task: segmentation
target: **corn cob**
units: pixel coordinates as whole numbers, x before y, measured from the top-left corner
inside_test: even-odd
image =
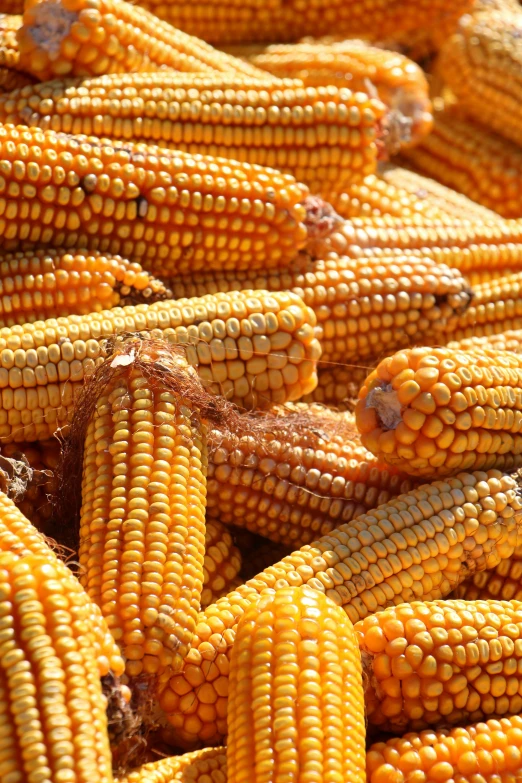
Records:
[[[227,72],[264,78],[264,72],[240,60],[215,49],[203,41],[186,34],[159,20],[146,10],[120,0],[25,0],[23,25],[18,34],[21,68],[42,81],[64,76],[99,75],[111,73],[152,72],[165,68],[186,72]]]
[[[210,604],[215,602],[218,598],[234,589],[239,582],[238,577],[242,564],[241,551],[234,545],[231,531],[218,521],[213,519],[206,519],[205,550],[203,572],[203,588],[201,596],[201,607],[205,608]]]
[[[282,783],[289,780],[289,770],[298,770],[298,778],[333,783],[340,781],[365,782],[365,724],[361,658],[352,624],[340,608],[325,596],[307,587],[286,587],[265,596],[247,610],[239,623],[230,662],[227,757],[228,783]]]
[[[110,146],[94,139],[7,125],[0,128],[0,247],[6,250],[17,249],[25,244],[83,248],[118,254],[141,263],[154,273],[166,275],[211,268],[220,269],[271,267],[286,264],[307,241],[307,207],[302,203],[309,191],[291,177],[263,167],[168,150],[146,145]]]
[[[213,432],[209,462],[207,508],[207,518],[216,518],[225,523],[245,528],[274,542],[295,547],[302,546],[330,533],[341,524],[347,523],[399,494],[409,491],[416,485],[403,474],[384,468],[362,447],[353,433],[354,421],[350,414],[313,412],[313,406],[305,406],[305,410],[296,415],[266,420],[266,433],[241,437],[225,432]]]
[[[517,601],[480,601],[439,600],[425,603],[419,602],[389,608],[363,620],[355,626],[369,682],[366,694],[367,717],[372,726],[397,732],[409,729],[417,731],[429,726],[452,725],[500,715],[517,714],[522,711],[519,668],[522,660],[522,647],[518,639],[520,623],[522,619],[522,603]]]
[[[459,104],[468,116],[517,144],[522,144],[521,113],[522,77],[520,70],[522,63],[522,44],[520,40],[521,20],[520,10],[511,12],[492,9],[486,12],[467,15],[460,20],[457,32],[446,41],[441,50],[437,63],[437,70],[458,99]]]
[[[56,80],[12,93],[0,102],[0,120],[5,123],[23,124],[59,132],[104,136],[115,141],[120,139],[146,142],[192,154],[203,154],[271,167],[292,175],[309,186],[313,192],[325,195],[344,182],[360,181],[376,169],[381,120],[386,107],[374,98],[370,98],[362,92],[333,86],[304,88],[299,82],[276,82],[272,85],[240,75],[220,74],[184,74],[161,72],[154,74],[112,75],[92,79]]]
[[[229,52],[246,60],[256,67],[282,79],[289,78],[299,79],[308,87],[322,87],[334,85],[340,88],[349,87],[352,91],[375,92],[389,109],[399,113],[408,120],[407,136],[410,143],[416,143],[430,132],[432,122],[431,107],[426,76],[420,67],[402,54],[369,45],[366,41],[350,39],[341,41],[329,38],[321,39],[306,39],[296,44],[279,44],[232,47]]]
[[[502,561],[495,569],[482,572],[465,581],[454,591],[453,598],[469,601],[482,600],[501,600],[506,601],[515,600],[522,601],[522,586],[521,582],[522,572],[522,561],[519,554]]]
[[[305,253],[296,258],[290,268],[272,273],[231,272],[194,274],[190,277],[169,278],[167,283],[176,298],[231,290],[260,289],[273,291],[288,290],[298,295],[315,312],[318,328],[317,335],[322,347],[321,361],[326,362],[360,362],[381,352],[392,352],[396,347],[407,346],[431,334],[441,342],[443,333],[456,327],[459,313],[466,309],[470,300],[470,288],[460,273],[442,264],[415,258],[375,259],[356,259],[328,252],[322,259],[312,261]]]
[[[460,470],[486,469],[494,467],[507,471],[522,465],[522,437],[519,433],[522,428],[522,358],[516,353],[485,348],[461,352],[446,348],[423,347],[402,351],[384,359],[368,377],[360,391],[355,413],[362,444],[380,459],[409,473],[419,476],[446,476]]]
[[[492,269],[482,269],[480,270],[471,270],[465,275],[471,286],[474,288],[485,283],[490,283],[494,286],[501,279],[516,273],[516,270],[510,269],[504,269],[500,270]]]
[[[287,2],[272,0],[268,3],[258,0],[236,1],[224,5],[213,0],[195,3],[166,0],[140,0],[140,4],[177,27],[212,43],[222,44],[276,41],[283,42],[294,41],[304,36],[321,36],[330,35],[370,37],[375,40],[395,36],[399,33],[424,28],[442,38],[455,28],[458,18],[472,7],[472,0],[437,0],[432,2],[413,0],[399,0],[391,5],[387,0],[378,0],[371,4],[351,0],[347,3],[340,0],[303,5],[294,0]]]
[[[177,743],[203,742],[216,743],[225,735],[230,650],[233,645],[237,623],[248,607],[269,589],[309,584],[343,607],[352,623],[390,604],[421,599],[430,600],[446,595],[472,572],[494,567],[503,558],[510,557],[517,543],[522,516],[515,480],[496,471],[465,474],[418,488],[339,528],[311,545],[303,547],[212,605],[199,615],[196,633],[182,671],[172,677],[160,697],[160,703],[174,729]],[[493,514],[483,513],[494,508],[501,515],[493,522]]]
[[[316,382],[316,364],[321,348],[314,334],[315,318],[296,295],[283,293],[238,292],[196,299],[164,302],[120,308],[84,316],[76,316],[0,329],[0,382],[2,405],[0,412],[0,437],[4,442],[46,440],[67,421],[84,380],[113,349],[119,335],[130,332],[150,333],[152,337],[183,345],[189,363],[196,368],[206,388],[213,393],[224,395],[233,402],[249,407],[296,399],[312,390]]]
[[[93,635],[89,627],[89,616],[77,595],[69,589],[70,583],[62,581],[62,572],[44,557],[31,555],[21,558],[5,552],[0,558],[2,641],[0,651],[3,663],[0,681],[0,692],[3,704],[0,722],[2,745],[0,752],[0,779],[5,782],[74,780],[80,783],[110,783],[112,777],[107,722],[98,666],[92,644]]]
[[[503,333],[484,336],[467,338],[456,341],[452,341],[448,343],[447,347],[459,351],[479,351],[483,348],[501,351],[509,351],[517,353],[522,353],[522,330],[509,330]]]
[[[428,199],[420,197],[413,193],[389,183],[378,175],[373,174],[368,176],[360,183],[351,183],[341,190],[328,193],[328,201],[333,207],[336,213],[345,219],[391,215],[399,218],[404,217],[425,216],[430,219],[442,218],[447,214]],[[2,102],[0,97],[0,108]]]
[[[4,9],[3,6],[0,13],[0,94],[32,83],[33,79],[19,70],[19,50],[16,35],[16,31],[22,26],[22,17],[20,16],[3,13]]]
[[[499,137],[491,131],[464,117],[461,112],[450,109],[436,113],[432,134],[420,141],[418,146],[404,152],[405,157],[418,171],[439,181],[506,218],[522,217],[522,189],[520,185],[522,174],[522,152],[517,145]]]
[[[353,412],[358,395],[359,390],[372,368],[368,367],[346,366],[340,365],[318,370],[318,383],[315,390],[301,399],[306,403],[317,403],[326,405],[340,411],[348,411]]]
[[[118,306],[167,299],[170,293],[161,282],[155,279],[138,264],[129,262],[121,257],[98,254],[80,250],[34,250],[10,254],[0,255],[0,328],[74,314],[85,315]]]
[[[190,783],[226,783],[227,778],[226,757],[226,748],[219,747],[199,750],[179,756],[166,757],[155,762],[147,763],[123,776],[115,779],[115,783]]]
[[[450,332],[452,340],[459,341],[472,337],[479,337],[503,333],[514,330],[522,329],[522,272],[500,277],[490,281],[475,285],[472,291],[472,302],[469,308],[458,317],[456,329],[452,327]]]
[[[401,738],[392,738],[387,741],[373,744],[367,752],[367,783],[405,783],[409,781],[442,781],[457,780],[461,783],[496,783],[500,782],[515,783],[518,778],[522,755],[522,716],[495,719],[465,727],[407,734]]]
[[[382,162],[379,165],[379,177],[389,185],[404,191],[422,202],[427,202],[432,209],[437,209],[439,214],[444,213],[448,215],[460,215],[476,222],[485,221],[489,222],[502,220],[498,214],[473,201],[452,189],[434,180],[408,168],[405,161],[405,166],[399,165]]]

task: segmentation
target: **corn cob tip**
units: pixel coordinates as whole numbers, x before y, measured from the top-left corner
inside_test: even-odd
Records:
[[[412,140],[412,135],[413,119],[398,108],[394,108],[386,113],[380,121],[380,132],[378,132],[376,141],[378,149],[378,158],[380,161],[387,160],[392,156],[396,154],[403,148],[409,145]]]
[[[306,216],[304,222],[309,240],[321,239],[325,239],[333,233],[344,221],[342,217],[338,215],[330,204],[318,196],[311,196],[305,197],[303,204],[306,212]]]

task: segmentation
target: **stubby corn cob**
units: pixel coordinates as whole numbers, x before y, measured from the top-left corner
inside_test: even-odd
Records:
[[[518,272],[514,274],[503,276],[475,285],[472,290],[472,302],[468,309],[458,317],[456,328],[450,328],[450,334],[452,340],[459,341],[472,337],[479,337],[505,333],[511,331],[522,329],[522,273]]]
[[[430,600],[446,595],[472,572],[494,567],[503,558],[511,556],[518,541],[522,507],[514,479],[497,471],[466,474],[420,487],[339,528],[316,542],[293,553],[209,607],[199,615],[195,636],[181,672],[173,677],[161,695],[160,702],[174,730],[177,742],[216,742],[225,735],[230,651],[234,641],[237,623],[246,610],[267,590],[306,584],[323,593],[343,608],[353,623],[385,606],[418,599]]]
[[[315,317],[298,297],[288,293],[237,292],[189,300],[171,301],[120,308],[84,316],[76,316],[0,329],[0,380],[2,407],[0,414],[0,436],[4,442],[46,440],[67,421],[72,412],[74,401],[85,379],[112,350],[120,335],[130,332],[146,333],[156,338],[183,345],[189,364],[196,367],[206,389],[247,407],[297,399],[314,389],[316,381],[316,364],[320,354],[320,346],[314,334]]]
[[[189,783],[226,783],[227,779],[226,754],[226,748],[220,747],[216,748],[208,748],[177,756],[163,758],[157,761],[145,764],[124,776],[115,779],[115,783]]]
[[[93,636],[85,604],[79,603],[78,594],[70,590],[73,577],[64,581],[62,571],[46,558],[30,555],[20,558],[9,552],[0,555],[0,615],[3,629],[0,651],[3,663],[0,679],[0,698],[3,704],[0,720],[1,747],[0,752],[0,778],[4,781],[43,781],[73,780],[79,783],[108,783],[112,780],[110,752],[106,718],[99,671],[93,646]]]
[[[345,183],[360,181],[375,170],[384,104],[360,91],[328,85],[321,87],[304,87],[298,82],[283,82],[272,85],[240,75],[220,74],[183,74],[162,72],[153,74],[116,75],[82,80],[54,81],[10,94],[8,100],[0,101],[0,120],[5,123],[24,124],[60,132],[101,136],[114,139],[149,142],[166,148],[268,166],[293,175],[311,188],[312,192],[325,195]]]
[[[302,401],[306,403],[316,403],[325,405],[340,411],[348,411],[353,412],[357,400],[359,389],[371,371],[371,367],[334,365],[329,368],[319,369],[317,386],[310,394],[303,397]]]
[[[307,188],[292,177],[259,166],[142,145],[108,144],[101,141],[20,126],[0,126],[0,247],[6,250],[17,249],[26,244],[69,248],[74,247],[120,255],[143,264],[150,271],[162,275],[176,274],[203,269],[261,268],[285,265],[307,241],[306,208],[302,203],[308,193]]]
[[[232,72],[263,77],[263,72],[244,62],[214,49],[208,44],[182,32],[143,9],[120,0],[26,0],[24,5],[23,24],[18,35],[21,68],[43,81],[59,76],[99,75],[108,73],[153,72],[165,67],[180,71]]]
[[[205,608],[223,595],[231,591],[239,583],[238,578],[242,564],[241,552],[234,543],[232,533],[221,523],[214,519],[206,519],[205,538],[205,550],[203,570],[203,588],[201,596],[201,607]]]
[[[366,698],[367,717],[371,725],[396,732],[481,720],[490,716],[517,714],[522,711],[522,700],[519,668],[522,657],[522,644],[518,637],[522,614],[522,603],[517,601],[479,601],[439,600],[431,602],[416,602],[387,609],[361,621],[355,627],[368,675]]]
[[[406,159],[419,171],[462,193],[471,199],[507,218],[522,217],[522,188],[520,184],[522,173],[522,152],[517,145],[499,137],[489,130],[466,118],[461,112],[450,108],[436,113],[432,133],[414,148],[404,152]]]
[[[460,215],[476,222],[485,221],[489,222],[501,220],[500,216],[496,213],[431,178],[422,175],[404,166],[381,162],[379,166],[379,177],[390,185],[408,193],[417,200],[428,203],[432,209],[436,209],[441,213]]]
[[[405,475],[385,468],[362,447],[354,435],[354,420],[349,414],[315,412],[313,406],[305,406],[298,414],[267,420],[266,433],[240,437],[228,432],[212,432],[212,442],[217,445],[210,450],[208,481],[207,517],[250,530],[274,542],[297,547],[311,542],[397,495],[411,490],[415,485]]]
[[[287,2],[272,0],[268,3],[261,0],[234,1],[225,5],[215,0],[195,2],[167,0],[140,0],[140,4],[182,29],[216,44],[247,43],[254,41],[294,41],[304,36],[338,35],[371,37],[375,40],[396,36],[400,32],[409,32],[422,27],[443,37],[453,30],[459,17],[471,8],[472,0],[438,0],[430,2],[426,0],[399,0],[391,5],[385,0],[377,0],[371,6],[360,0],[352,0],[348,2],[319,0],[313,4],[301,5],[295,0]]]
[[[495,719],[463,727],[407,734],[401,738],[394,738],[373,744],[367,752],[367,783],[405,783],[417,781],[442,781],[457,780],[461,783],[508,781],[514,783],[518,778],[522,757],[522,715]]]
[[[474,574],[470,579],[462,583],[454,592],[453,597],[464,600],[484,600],[493,599],[506,601],[511,600],[522,600],[522,546],[517,546],[511,558],[503,560],[493,569]]]
[[[6,14],[3,2],[0,14],[0,93],[7,92],[31,83],[33,81],[31,77],[19,70],[19,50],[17,41],[16,32],[22,25],[22,16]]]
[[[402,351],[384,359],[368,377],[360,391],[355,413],[362,444],[380,459],[409,473],[419,476],[446,476],[460,470],[498,468],[506,471],[522,465],[522,374],[522,356],[511,352],[484,348],[466,352],[443,348],[423,347]]]
[[[306,39],[296,44],[234,47],[228,51],[279,78],[296,78],[302,80],[306,86],[315,87],[333,85],[340,87],[349,87],[352,91],[375,92],[391,111],[397,112],[408,121],[401,147],[417,142],[430,132],[432,121],[427,79],[421,68],[411,60],[399,53],[372,46],[365,41],[352,39],[340,40],[327,38],[320,40]]]
[[[514,11],[492,9],[485,12],[463,16],[459,23],[458,31],[445,42],[438,57],[437,69],[446,83],[457,97],[460,105],[471,118],[518,144],[522,143],[521,109],[522,79],[520,68],[522,61],[522,44],[520,37],[522,26],[522,17],[520,10]]]
[[[360,654],[352,625],[342,610],[324,595],[307,587],[286,587],[262,597],[257,604],[249,608],[239,622],[230,664],[227,755],[228,783],[284,783],[291,770],[298,770],[301,780],[320,780],[326,783],[341,781],[365,782],[365,738],[364,697]]]
[[[167,299],[170,293],[161,282],[155,279],[137,263],[131,263],[120,257],[78,250],[50,250],[36,250],[0,255],[0,327],[10,326],[64,316],[71,314],[85,315],[118,306]]]
[[[455,328],[458,314],[465,310],[470,300],[470,288],[460,272],[429,260],[410,258],[351,258],[332,252],[313,262],[306,254],[299,255],[288,269],[271,273],[205,273],[179,278],[169,278],[167,283],[176,297],[242,289],[289,290],[300,296],[316,315],[323,362],[361,362],[380,353],[393,351],[396,347],[407,346],[427,335],[443,341],[442,333]]]

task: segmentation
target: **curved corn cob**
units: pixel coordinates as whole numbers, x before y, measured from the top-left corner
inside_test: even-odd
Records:
[[[522,600],[522,547],[518,546],[511,557],[501,561],[494,569],[485,571],[475,574],[468,580],[459,585],[452,596],[456,599],[467,600],[484,600],[493,599],[506,601],[513,600]]]
[[[419,171],[462,193],[471,199],[507,218],[522,217],[522,152],[517,145],[499,137],[490,131],[465,118],[461,112],[450,109],[436,113],[432,132],[413,149],[404,152],[405,157]]]
[[[19,70],[19,53],[16,32],[22,25],[22,17],[6,13],[0,13],[0,94],[32,83],[32,78]],[[2,3],[2,12],[4,11],[5,3]]]
[[[273,44],[266,46],[241,46],[228,49],[231,53],[244,59],[258,68],[269,72],[276,77],[300,79],[309,87],[327,86],[348,87],[353,91],[376,92],[378,96],[391,110],[399,113],[410,122],[406,135],[411,143],[416,143],[430,131],[432,123],[431,107],[426,76],[418,65],[400,53],[372,46],[365,41],[352,39],[344,40],[326,38],[322,40],[309,39],[293,44]]]
[[[161,67],[182,71],[200,71],[242,73],[263,78],[263,72],[235,58],[214,49],[207,43],[184,33],[161,21],[147,11],[121,0],[25,0],[23,24],[18,36],[21,67],[43,82],[57,76],[158,71]]]
[[[217,446],[210,451],[208,479],[207,518],[216,518],[225,523],[245,528],[275,542],[295,547],[309,543],[394,497],[411,490],[415,484],[403,474],[384,468],[361,446],[353,432],[354,423],[350,414],[317,412],[309,405],[299,413],[269,422],[265,435],[239,437],[231,433],[214,431],[211,440]]]
[[[518,144],[522,143],[521,103],[522,95],[522,43],[520,39],[522,27],[522,14],[518,11],[492,9],[484,13],[476,13],[464,16],[460,20],[457,32],[444,43],[437,62],[437,70],[458,99],[459,104],[468,116]]]
[[[352,258],[328,252],[322,259],[314,261],[304,254],[294,260],[290,268],[272,273],[206,273],[167,280],[175,297],[190,296],[240,289],[289,290],[297,294],[315,312],[318,327],[317,334],[322,346],[321,361],[326,362],[360,362],[379,353],[389,353],[398,347],[410,345],[430,335],[442,342],[444,332],[455,329],[458,315],[467,307],[470,299],[470,288],[460,273],[430,260],[397,257],[392,259]]]
[[[459,215],[472,221],[478,222],[483,221],[501,221],[502,219],[498,214],[475,202],[452,189],[430,178],[402,166],[380,162],[379,167],[379,176],[388,184],[408,193],[416,199],[420,199],[428,203],[432,209],[437,209],[439,213],[445,213],[449,215]]]
[[[189,364],[195,367],[208,391],[224,395],[233,402],[249,407],[297,399],[314,388],[316,381],[316,364],[321,348],[314,334],[315,317],[298,297],[290,293],[235,292],[206,297],[118,308],[85,316],[73,316],[0,329],[0,382],[2,406],[0,413],[0,436],[4,442],[46,440],[67,421],[84,380],[112,350],[120,335],[130,332],[149,333],[152,337],[183,345]]]
[[[342,190],[328,193],[328,200],[338,215],[345,219],[391,215],[397,217],[407,217],[412,218],[418,216],[420,220],[424,216],[431,219],[443,218],[446,213],[428,198],[412,193],[407,190],[389,183],[377,174],[366,176],[362,183],[349,184]]]
[[[522,619],[522,603],[517,601],[438,601],[416,602],[386,609],[357,623],[355,627],[368,677],[366,696],[367,717],[371,725],[396,732],[481,720],[488,716],[516,714],[522,711],[519,668],[522,657],[522,646],[518,638],[518,626]]]
[[[225,5],[215,0],[192,2],[185,0],[140,0],[140,4],[180,28],[216,44],[247,43],[254,41],[292,41],[308,35],[320,36],[329,35],[359,36],[370,37],[376,40],[423,28],[444,37],[455,28],[457,19],[472,7],[472,0],[397,0],[391,4],[386,0],[377,0],[371,4],[363,1],[319,0],[313,4],[300,5],[296,0],[271,0],[267,3],[260,0],[235,1]]]
[[[237,623],[248,607],[269,589],[306,584],[325,594],[343,608],[353,623],[385,606],[421,598],[427,600],[446,595],[472,572],[491,568],[512,554],[518,542],[522,507],[514,479],[497,471],[466,474],[420,487],[335,530],[329,535],[293,553],[209,607],[199,615],[195,636],[181,672],[172,677],[160,697],[160,703],[175,731],[176,742],[218,742],[226,733],[227,694],[230,651],[234,642]]]
[[[341,781],[365,782],[365,725],[361,659],[352,625],[341,609],[325,596],[307,587],[288,587],[262,597],[258,603],[247,610],[239,622],[230,664],[227,753],[228,783],[282,783],[287,780],[289,769],[296,769],[303,780],[316,778],[326,783]]]
[[[476,351],[485,348],[490,350],[507,351],[518,353],[522,353],[522,329],[520,330],[508,330],[502,333],[478,337],[472,337],[450,342],[446,346],[454,350],[465,351]]]
[[[126,775],[115,779],[115,783],[189,783],[226,783],[227,778],[226,755],[226,748],[219,747],[199,750],[179,756],[167,757],[154,762],[148,763],[130,772]]]
[[[160,281],[155,279],[138,264],[129,262],[119,256],[106,255],[79,250],[50,250],[36,250],[0,255],[0,327],[10,326],[64,316],[71,314],[85,315],[118,306],[167,299],[171,293]]]
[[[218,598],[234,589],[242,564],[242,558],[240,550],[234,545],[231,531],[217,520],[207,518],[205,533],[205,550],[203,572],[203,590],[201,596],[201,607],[205,608],[210,604],[215,602]]]
[[[522,756],[522,716],[515,716],[448,730],[426,731],[417,734],[411,733],[399,738],[373,744],[368,750],[366,758],[368,783],[404,783],[417,780],[443,781],[457,780],[461,783],[472,783],[479,780],[483,783],[496,783],[500,781],[514,783],[518,778]]]
[[[303,396],[302,401],[306,403],[318,403],[332,407],[336,410],[353,412],[357,399],[359,390],[371,371],[371,367],[346,366],[340,365],[318,370],[318,384],[310,394]]]
[[[475,285],[472,290],[472,302],[468,309],[458,317],[456,328],[450,328],[451,340],[461,341],[467,338],[487,336],[497,333],[503,333],[514,330],[522,329],[522,273],[518,272]]]
[[[423,348],[402,351],[383,360],[368,377],[360,391],[355,413],[362,444],[380,459],[416,476],[446,476],[460,470],[498,468],[507,471],[522,464],[522,363],[522,357],[512,352],[484,348],[461,353],[448,348]]]
[[[112,781],[110,752],[105,711],[106,704],[102,694],[99,669],[93,648],[94,635],[89,626],[90,618],[85,605],[70,588],[73,578],[64,581],[62,571],[46,558],[31,555],[21,558],[4,552],[0,557],[2,639],[0,653],[3,662],[0,678],[0,695],[3,705],[0,720],[0,730],[3,740],[0,752],[0,778],[4,781],[44,781],[73,780],[79,783],[108,783]]]
[[[271,85],[239,75],[219,74],[183,74],[161,72],[154,74],[113,75],[93,79],[56,81],[36,85],[30,90],[14,92],[0,102],[0,120],[5,123],[26,124],[59,132],[94,135],[110,138],[145,142],[193,154],[209,155],[271,167],[292,175],[309,186],[312,192],[325,195],[345,182],[359,181],[375,170],[384,105],[362,93],[332,86],[303,88],[299,82],[282,82]]]
[[[20,248],[24,243],[68,248],[78,247],[121,255],[133,261],[140,261],[151,272],[166,275],[211,268],[218,269],[269,267],[285,264],[307,240],[306,209],[301,202],[307,195],[307,188],[288,175],[253,165],[168,150],[146,145],[110,146],[98,140],[8,125],[0,127],[0,207],[0,246],[7,250]]]

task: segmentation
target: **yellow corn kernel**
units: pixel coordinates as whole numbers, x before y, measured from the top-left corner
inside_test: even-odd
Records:
[[[167,299],[171,293],[162,283],[143,270],[139,264],[130,262],[118,256],[106,255],[79,250],[33,250],[22,252],[0,255],[0,327],[9,326],[75,314],[85,315],[118,306]]]
[[[472,289],[472,301],[468,309],[458,317],[456,328],[451,327],[449,335],[453,341],[461,342],[474,337],[488,337],[497,334],[501,337],[508,332],[522,329],[522,272],[516,272],[511,274],[499,276],[491,280],[475,284]],[[498,345],[489,344],[489,346],[505,350]]]
[[[191,387],[198,389],[198,381],[191,381],[185,359],[160,344],[132,341],[124,343],[124,351],[102,366],[85,393],[93,397],[102,383],[101,390],[87,428],[83,453],[82,499],[79,548],[80,580],[90,597],[100,608],[110,630],[121,649],[129,677],[161,675],[167,668],[178,669],[188,648],[194,630],[202,589],[205,542],[205,509],[207,458],[206,429],[199,410],[190,397]],[[81,403],[74,413],[78,419],[82,416]],[[200,399],[205,400],[203,388],[199,387]]]
[[[95,653],[88,606],[71,587],[74,577],[64,580],[62,569],[43,556],[30,555],[20,558],[10,552],[0,555],[0,612],[2,624],[0,692],[3,704],[0,714],[0,732],[4,740],[0,752],[0,780],[5,781],[45,781],[72,780],[84,783],[108,783],[112,780],[105,700],[102,695],[100,675]]]
[[[216,430],[211,433],[207,497],[207,518],[216,518],[222,522],[243,528],[276,542],[295,547],[307,544],[399,494],[407,492],[415,486],[405,475],[385,468],[362,447],[354,433],[354,421],[350,414],[314,410],[314,406],[302,405],[295,414],[283,409],[283,415],[269,416],[265,419],[263,431],[241,437],[229,432]]]
[[[0,329],[0,436],[3,442],[46,440],[67,421],[85,378],[112,352],[119,335],[131,332],[150,333],[153,338],[183,345],[189,364],[196,368],[207,390],[225,396],[237,404],[250,407],[297,399],[314,389],[316,382],[316,364],[320,354],[320,346],[314,334],[315,317],[296,295],[288,293],[234,292],[199,298],[123,307],[84,316],[73,316]]]
[[[424,216],[431,219],[442,217],[447,214],[427,196],[417,195],[386,181],[381,175],[373,174],[368,176],[360,183],[351,183],[340,190],[328,193],[328,200],[338,215],[345,219],[360,217],[375,217],[389,215],[396,217],[416,218],[421,221]]]
[[[380,459],[413,475],[426,477],[452,475],[457,470],[482,470],[494,467],[507,471],[522,465],[522,360],[517,353],[486,348],[471,349],[466,352],[445,348],[419,347],[403,351],[393,357],[386,357],[369,376],[360,390],[355,413],[362,444]],[[449,430],[440,432],[427,426],[426,414],[437,417]],[[413,379],[406,378],[403,370],[397,371],[394,366],[400,358],[413,373]],[[406,444],[402,437],[404,427],[411,435]]]
[[[138,768],[132,770],[122,777],[115,778],[115,783],[189,783],[227,783],[226,748],[219,747],[217,748],[207,748],[178,756],[166,757],[154,762],[147,763]]]
[[[420,141],[418,146],[404,153],[407,160],[421,173],[431,177],[506,218],[522,217],[522,191],[520,184],[522,173],[522,153],[517,145],[499,137],[492,132],[467,119],[460,111],[451,108],[436,113],[434,126],[430,136]]]
[[[10,15],[9,8],[5,8],[5,4],[3,1],[0,16],[0,93],[7,92],[32,83],[33,79],[19,69],[19,61],[20,57],[17,39],[17,30],[22,26],[22,16],[18,15]],[[18,9],[20,12],[24,9]]]
[[[26,243],[64,248],[74,247],[114,254],[136,261],[155,274],[169,275],[204,269],[263,268],[285,264],[308,239],[307,208],[303,203],[308,189],[288,175],[254,165],[121,142],[115,146],[90,137],[72,136],[37,129],[0,125],[0,247],[6,250],[18,249]]]
[[[496,471],[482,472],[478,471],[417,488],[340,527],[328,535],[284,558],[200,613],[191,647],[180,673],[172,677],[160,696],[160,703],[172,727],[174,744],[198,742],[216,743],[226,735],[227,696],[230,654],[239,618],[267,589],[306,585],[323,593],[344,609],[352,622],[371,615],[385,606],[418,600],[432,600],[447,595],[471,572],[495,567],[501,559],[511,556],[517,544],[522,519],[520,502],[515,480]],[[493,508],[500,509],[494,519],[488,512]]]
[[[472,601],[446,600],[423,603],[418,601],[389,608],[357,623],[355,629],[364,658],[369,685],[366,691],[366,714],[371,725],[391,732],[418,731],[430,726],[451,725],[485,719],[489,716],[517,714],[522,711],[522,697],[519,693],[522,649],[519,637],[522,618],[522,601],[482,600]]]
[[[203,41],[186,34],[159,20],[146,10],[120,0],[25,0],[23,23],[18,35],[20,51],[20,67],[42,81],[58,76],[102,75],[108,73],[151,72],[166,68],[182,71],[232,72],[263,77],[263,72],[237,59],[215,49]]]
[[[234,545],[232,533],[220,522],[214,519],[206,519],[205,542],[205,550],[203,570],[203,587],[200,604],[203,609],[210,604],[215,602],[218,598],[234,589],[239,584],[238,577],[242,564],[241,551]]]
[[[459,351],[477,351],[483,348],[501,351],[509,351],[517,353],[522,352],[522,329],[518,330],[507,330],[498,334],[485,335],[466,338],[456,341],[452,341],[448,342],[447,347]]]
[[[326,196],[344,183],[358,182],[375,170],[381,122],[385,108],[378,100],[346,87],[303,87],[299,81],[276,82],[272,85],[242,75],[216,74],[181,74],[163,71],[155,74],[120,74],[90,79],[58,80],[11,93],[0,101],[0,119],[3,123],[24,124],[58,132],[102,136],[110,139],[149,143],[191,154],[209,155],[274,168],[292,175],[309,186],[312,192]]]
[[[506,601],[511,600],[522,600],[522,547],[517,547],[511,558],[504,559],[493,569],[474,574],[455,590],[453,597],[464,600],[484,600],[493,599]]]
[[[522,716],[504,717],[453,729],[427,730],[420,733],[409,733],[400,738],[392,738],[384,742],[377,742],[370,746],[366,758],[368,783],[404,783],[408,780],[415,781],[442,781],[458,780],[462,783],[469,783],[480,780],[486,783],[493,783],[499,778],[507,783],[515,783],[519,773],[522,756]]]
[[[307,587],[286,587],[264,596],[245,612],[239,623],[230,663],[227,755],[228,783],[282,783],[288,779],[288,770],[298,770],[301,780],[320,780],[324,783],[351,781],[358,783],[365,781],[365,724],[361,658],[352,624],[340,608],[324,595]]]
[[[314,311],[317,321],[317,335],[322,347],[321,362],[362,362],[377,355],[388,354],[400,346],[408,346],[432,335],[435,342],[445,342],[443,333],[456,327],[459,314],[467,308],[470,300],[470,288],[460,272],[430,260],[405,257],[388,259],[355,258],[328,253],[320,259],[312,260],[302,253],[288,269],[266,273],[259,272],[194,274],[190,277],[169,278],[167,282],[176,297],[200,295],[222,291],[246,289],[289,290],[298,295]]]
[[[359,390],[372,368],[370,367],[335,365],[329,368],[319,369],[317,386],[310,394],[303,397],[302,401],[306,403],[314,403],[328,406],[336,410],[353,412],[356,403]]]
[[[352,91],[369,92],[369,83],[372,89],[390,110],[400,113],[407,122],[400,146],[416,143],[430,131],[432,122],[431,107],[426,76],[418,65],[400,53],[372,46],[365,41],[352,39],[340,40],[326,39],[306,39],[296,44],[273,44],[266,46],[240,46],[229,49],[232,54],[241,57],[257,67],[281,79],[288,78],[301,79],[308,88],[332,85],[343,87],[349,86]]]

